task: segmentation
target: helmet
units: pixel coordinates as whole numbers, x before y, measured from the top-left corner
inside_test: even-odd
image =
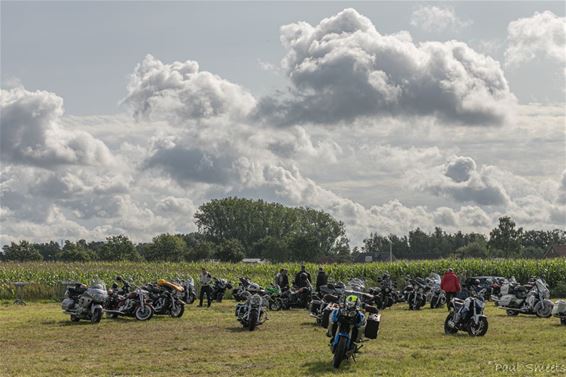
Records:
[[[479,279],[475,279],[474,284],[476,285],[480,285],[480,280]]]
[[[345,300],[345,304],[346,308],[350,309],[356,307],[358,303],[358,297],[355,295],[348,295]]]

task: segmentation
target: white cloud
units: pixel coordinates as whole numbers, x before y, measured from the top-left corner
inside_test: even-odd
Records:
[[[566,63],[566,18],[557,16],[548,10],[541,13],[535,12],[533,16],[512,21],[508,26],[508,45],[505,55],[505,61],[508,66],[515,66],[530,61],[536,58],[541,58],[550,59],[562,64]]]
[[[513,113],[516,100],[511,92],[498,62],[473,50],[466,43],[455,41],[414,43],[407,32],[389,35],[380,34],[370,20],[352,9],[347,9],[313,26],[305,22],[292,23],[281,28],[281,41],[287,53],[282,62],[282,66],[293,85],[287,97],[279,95],[260,99],[257,115],[272,123],[287,124],[314,123],[329,124],[371,116],[431,116],[450,123],[478,125],[503,124]]]
[[[463,20],[457,17],[453,8],[444,6],[443,7],[431,6],[421,6],[414,10],[411,16],[410,25],[428,32],[439,32],[439,33],[450,30],[453,31],[457,31],[470,26],[473,22],[470,20]]]
[[[105,144],[88,133],[83,131],[63,128],[59,123],[63,113],[63,99],[47,91],[27,91],[22,86],[8,90],[0,90],[0,110],[2,114],[0,121],[0,156],[5,161],[18,164],[26,164],[48,168],[53,168],[60,165],[107,165],[112,163],[113,157]]]

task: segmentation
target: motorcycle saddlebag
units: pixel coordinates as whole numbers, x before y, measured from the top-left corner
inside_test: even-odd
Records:
[[[65,298],[62,302],[61,306],[63,310],[69,310],[73,308],[75,304],[75,302],[73,299],[69,298]]]
[[[324,328],[328,328],[330,321],[330,316],[333,310],[334,309],[330,307],[326,307],[323,311],[320,323],[320,326]]]
[[[380,314],[370,314],[367,319],[364,334],[365,337],[369,339],[376,339],[378,335],[380,323]]]
[[[566,301],[560,300],[556,302],[553,308],[552,313],[555,316],[562,316],[566,315]]]

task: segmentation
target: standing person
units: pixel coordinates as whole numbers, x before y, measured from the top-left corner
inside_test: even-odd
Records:
[[[311,280],[312,282],[310,272],[306,271],[304,263],[302,264],[301,265],[301,270],[296,274],[295,279],[293,283],[296,286],[300,288],[306,286],[305,278],[307,281],[308,279],[308,284],[310,284]]]
[[[201,307],[203,306],[203,298],[206,293],[208,305],[206,306],[210,307],[212,302],[211,297],[212,290],[210,285],[212,280],[212,277],[210,273],[203,267],[201,271],[200,278],[200,286],[201,284],[200,292],[200,296],[199,298],[200,302],[198,306]]]
[[[328,281],[328,277],[326,273],[324,271],[322,267],[319,267],[319,270],[317,275],[316,286],[316,291],[319,292],[320,292],[320,288],[322,285],[326,285]]]
[[[460,281],[458,277],[450,267],[443,276],[441,280],[441,289],[446,292],[447,305],[449,311],[451,307],[451,300],[461,289],[461,285]]]
[[[289,288],[289,282],[286,269],[280,269],[280,271],[276,274],[274,282],[276,286],[278,286],[282,291]]]

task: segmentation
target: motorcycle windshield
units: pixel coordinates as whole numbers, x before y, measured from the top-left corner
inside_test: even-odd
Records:
[[[545,283],[540,279],[537,279],[536,282],[537,289],[544,295],[546,296],[548,292],[549,295],[549,290]]]
[[[434,282],[435,285],[440,285],[441,283],[441,278],[439,274],[433,273],[430,275],[430,279]]]
[[[107,291],[105,283],[101,280],[97,279],[94,280],[92,280],[89,286],[89,289],[94,289]]]

